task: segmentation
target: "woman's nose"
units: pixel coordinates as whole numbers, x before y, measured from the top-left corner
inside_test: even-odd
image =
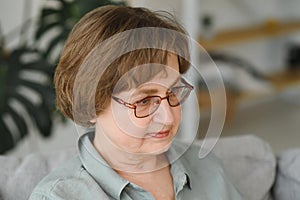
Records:
[[[155,122],[159,122],[165,124],[165,125],[169,125],[173,124],[174,120],[174,112],[172,111],[172,107],[171,107],[166,99],[162,101],[155,113],[153,117],[153,119]]]

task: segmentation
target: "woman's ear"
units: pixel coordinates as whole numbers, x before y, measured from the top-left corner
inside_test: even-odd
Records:
[[[98,119],[94,118],[90,120],[90,123],[95,124],[97,120]]]

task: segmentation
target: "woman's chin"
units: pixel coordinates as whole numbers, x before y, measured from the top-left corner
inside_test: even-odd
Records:
[[[169,141],[168,143],[153,145],[151,146],[147,152],[145,152],[146,154],[153,155],[159,155],[164,153],[168,151],[172,143],[172,141]]]
[[[171,145],[172,141],[166,141],[163,143],[149,143],[142,148],[137,149],[133,149],[129,150],[130,149],[123,148],[123,151],[129,154],[142,155],[146,155],[144,156],[150,155],[148,156],[158,155],[162,154],[168,151]]]
[[[166,137],[159,137],[149,138],[147,144],[148,147],[147,150],[145,148],[145,153],[147,153],[151,155],[158,155],[164,153],[169,150],[170,147],[172,143],[174,136],[173,134],[170,134]]]

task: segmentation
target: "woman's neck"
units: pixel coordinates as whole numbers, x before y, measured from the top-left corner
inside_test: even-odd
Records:
[[[114,145],[109,141],[108,141],[106,137],[100,137],[99,134],[96,134],[94,139],[93,144],[98,152],[104,159],[115,171],[119,173],[121,172],[134,174],[135,173],[145,173],[155,171],[159,169],[163,168],[169,165],[167,157],[163,154],[156,155],[154,154],[143,154],[126,152],[126,151],[119,148]]]

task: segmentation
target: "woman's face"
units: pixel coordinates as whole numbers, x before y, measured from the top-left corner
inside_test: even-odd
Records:
[[[137,154],[160,154],[168,149],[179,127],[181,116],[181,106],[171,107],[169,104],[167,99],[161,100],[161,102],[157,110],[152,114],[143,118],[136,117],[134,110],[127,107],[113,100],[107,109],[95,119],[96,123],[96,138],[98,136],[99,140],[105,140],[115,147],[125,152]],[[179,66],[177,56],[169,54],[166,69],[155,76],[152,80],[142,84],[137,88],[136,88],[116,94],[115,97],[123,100],[129,103],[133,103],[150,96],[155,96],[166,97],[166,92],[171,88],[179,84],[180,82]],[[142,105],[145,102],[141,102]]]

